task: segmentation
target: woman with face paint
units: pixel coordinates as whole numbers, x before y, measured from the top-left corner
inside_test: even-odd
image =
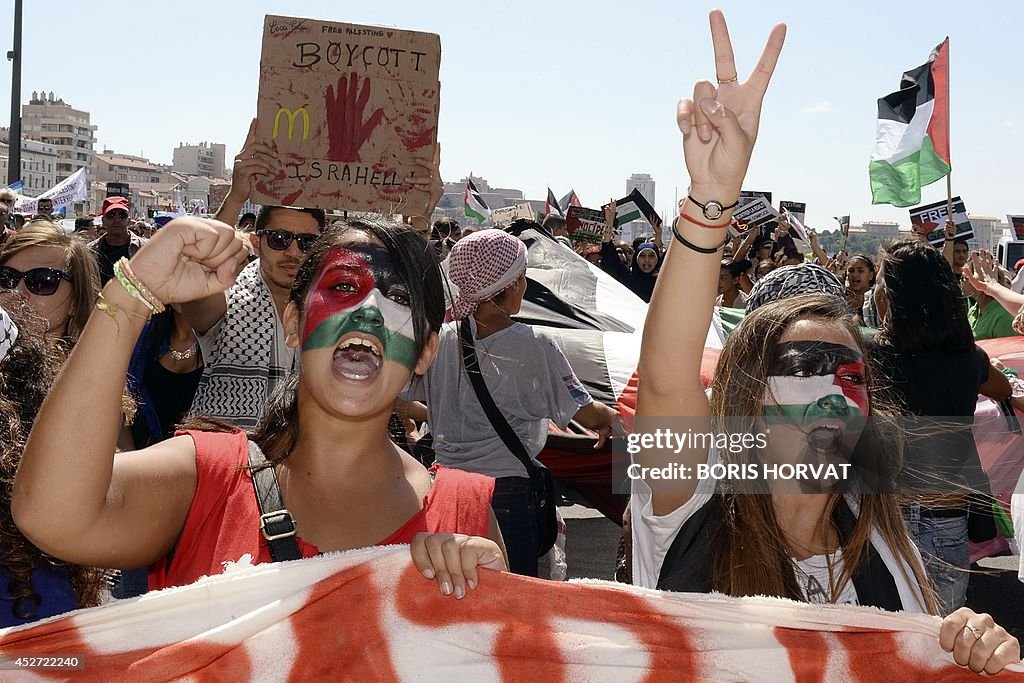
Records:
[[[723,347],[708,399],[700,380],[701,363],[731,210],[736,204],[758,132],[761,104],[783,44],[786,26],[775,26],[757,67],[746,82],[739,82],[725,19],[717,9],[710,14],[718,83],[697,82],[691,99],[679,103],[678,118],[690,182],[689,193],[649,309],[639,365],[636,433],[723,434],[729,439],[691,439],[639,450],[633,457],[634,494],[631,500],[634,584],[671,590],[778,596],[809,602],[866,604],[896,610],[935,612],[935,601],[921,562],[906,532],[895,497],[878,492],[899,456],[884,439],[884,408],[870,397],[871,380],[857,328],[844,303],[824,294],[796,296],[762,306],[744,319]],[[1020,659],[1019,644],[988,618],[963,608],[944,620],[939,641],[958,663],[993,673]],[[785,465],[823,470],[848,464],[855,477],[842,483],[817,474],[799,481],[777,474]],[[731,476],[699,475],[704,465],[709,473],[717,465],[733,465]]]
[[[148,566],[150,589],[187,584],[249,554],[257,562],[271,562],[268,535],[293,536],[301,557],[380,544],[411,543],[414,561],[425,577],[436,578],[443,593],[461,597],[478,582],[476,567],[505,568],[496,521],[490,511],[493,479],[443,468],[430,472],[389,440],[387,426],[396,398],[413,374],[423,374],[435,355],[444,304],[439,268],[419,235],[410,228],[388,220],[345,221],[324,232],[298,270],[284,317],[287,344],[301,350],[301,372],[285,381],[272,398],[262,421],[252,435],[212,422],[140,451],[114,454],[120,390],[134,343],[153,309],[222,292],[245,263],[247,252],[232,228],[216,221],[189,218],[174,220],[135,255],[107,285],[72,358],[39,415],[15,482],[14,514],[25,535],[59,558],[118,568]],[[250,439],[261,448],[277,481],[283,503],[293,523],[270,531],[262,525],[248,455]],[[69,431],[86,423],[92,429]]]

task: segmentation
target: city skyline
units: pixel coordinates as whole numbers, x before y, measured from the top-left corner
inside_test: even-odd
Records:
[[[35,90],[55,91],[75,108],[89,112],[97,129],[96,153],[109,149],[169,165],[178,142],[207,140],[225,144],[227,166],[239,148],[255,108],[263,15],[271,12],[438,32],[442,42],[442,100],[440,128],[443,179],[453,180],[474,172],[501,186],[522,188],[528,198],[543,198],[549,185],[558,195],[574,187],[586,206],[596,208],[621,192],[623,177],[642,169],[660,185],[659,212],[688,185],[673,115],[677,98],[687,96],[696,78],[714,78],[705,8],[688,10],[648,3],[624,12],[611,2],[547,4],[528,2],[483,13],[466,11],[465,2],[426,7],[408,2],[343,9],[327,2],[306,2],[298,9],[268,2],[214,4],[183,0],[170,20],[160,7],[102,1],[62,7],[59,38],[50,8],[27,2],[25,12],[22,102]],[[777,199],[807,202],[807,224],[825,230],[835,229],[832,216],[850,214],[853,225],[880,220],[909,225],[907,210],[871,205],[866,166],[874,141],[876,99],[896,89],[901,73],[924,62],[932,48],[950,34],[953,193],[962,196],[970,213],[1002,218],[1008,213],[1024,213],[1024,199],[1016,204],[1016,176],[1009,160],[1023,152],[1015,116],[1024,94],[1006,84],[1018,66],[1013,29],[1024,12],[1012,3],[999,3],[983,16],[950,2],[932,3],[927,10],[875,2],[827,9],[793,0],[766,6],[749,2],[724,2],[742,79],[754,65],[771,24],[780,19],[789,23],[788,41],[767,98],[758,144],[745,186],[772,191]],[[945,199],[943,182],[924,188],[922,204]],[[0,92],[9,93],[10,68],[0,70]],[[0,24],[11,26],[12,8],[0,6]],[[539,17],[559,31],[534,30]],[[86,40],[65,38],[67,25]],[[62,40],[76,50],[54,50]],[[1001,21],[988,21],[994,10]]]

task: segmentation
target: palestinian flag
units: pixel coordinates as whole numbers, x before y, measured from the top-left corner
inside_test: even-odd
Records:
[[[889,204],[899,207],[913,206],[921,202],[921,188],[946,176],[951,170],[949,139],[948,37],[935,50],[925,64],[903,74],[899,91],[878,100],[878,124],[875,147],[868,165],[873,204]]]
[[[583,206],[573,188],[568,194],[561,198],[559,204],[563,212],[563,216],[567,212],[570,206]]]
[[[476,220],[478,224],[481,224],[490,217],[490,210],[470,177],[468,178],[464,196],[464,211],[465,215]]]
[[[848,235],[850,224],[850,216],[848,215],[833,218],[839,223],[840,230],[843,235],[846,236]]]
[[[564,213],[552,190],[548,187],[546,204],[545,207],[545,214],[548,215],[555,214],[564,217]]]
[[[616,202],[616,225],[620,226],[635,220],[645,219],[649,221],[653,215],[660,223],[660,218],[646,198],[637,188],[634,188],[630,194]]]

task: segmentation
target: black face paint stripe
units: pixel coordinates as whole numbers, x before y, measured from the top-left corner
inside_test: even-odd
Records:
[[[807,340],[781,343],[776,346],[776,353],[771,365],[769,375],[784,376],[800,373],[813,376],[834,374],[838,366],[849,363],[861,362],[863,358],[860,352],[844,345],[828,342]]]

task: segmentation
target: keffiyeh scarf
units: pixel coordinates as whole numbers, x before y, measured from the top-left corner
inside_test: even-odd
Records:
[[[205,359],[206,364],[190,413],[230,421],[245,429],[254,429],[261,418],[270,394],[291,370],[283,367],[276,341],[277,317],[272,296],[260,273],[258,260],[244,269],[228,292],[227,307],[211,358]]]

